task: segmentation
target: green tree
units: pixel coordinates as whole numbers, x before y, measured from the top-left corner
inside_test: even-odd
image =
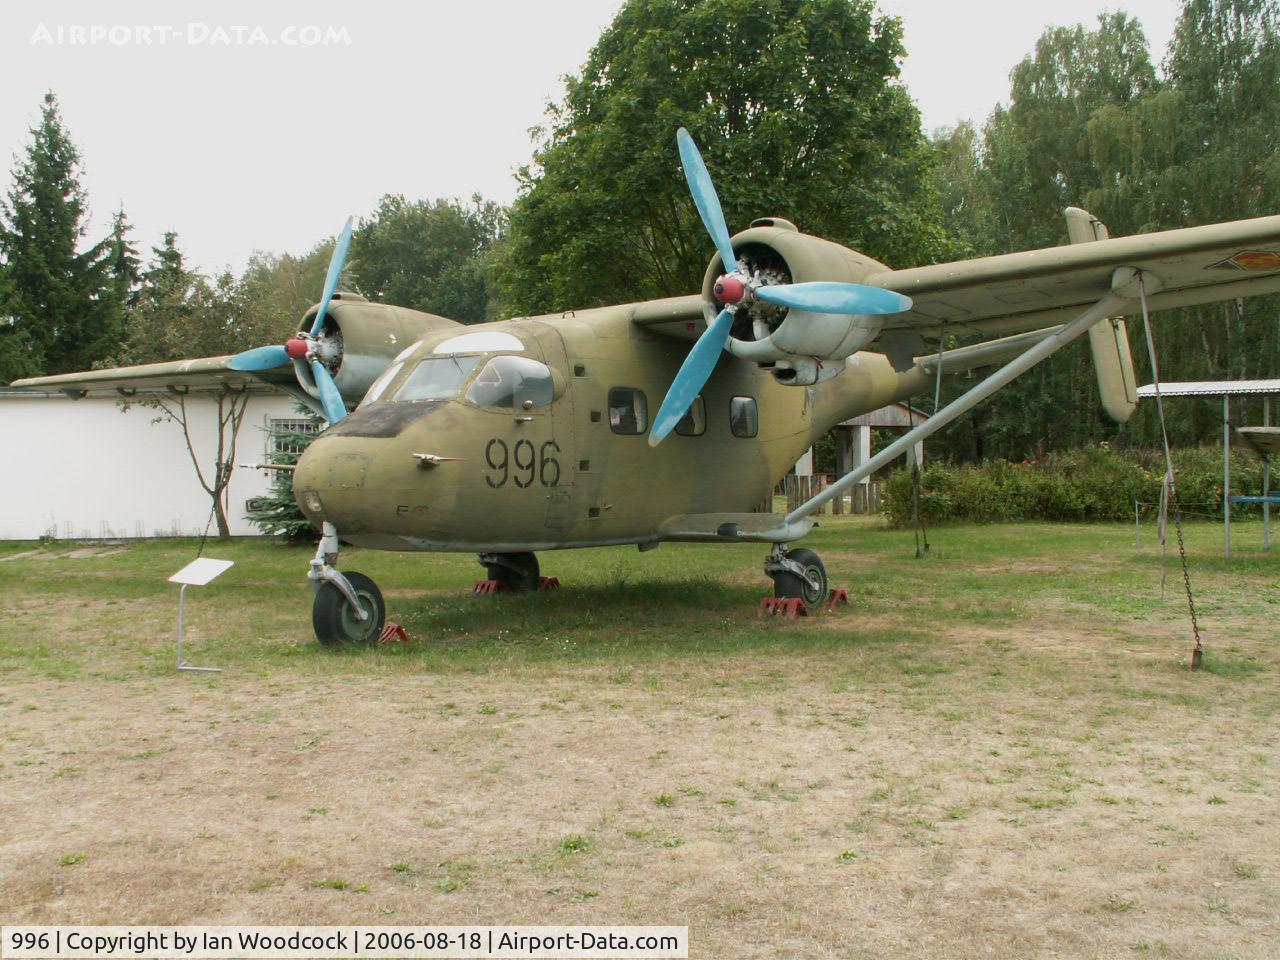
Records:
[[[942,188],[958,234],[984,255],[1065,242],[1061,207],[1084,204],[1118,236],[1258,216],[1280,211],[1280,157],[1273,144],[1280,119],[1280,8],[1271,0],[1185,0],[1160,78],[1153,73],[1139,25],[1119,13],[1101,17],[1097,29],[1054,28],[1012,73],[1011,105],[993,112],[977,145],[955,132],[934,138],[940,165],[958,183]],[[1154,406],[1144,403],[1122,429],[1105,418],[1099,408],[1088,346],[1082,341],[1027,375],[974,414],[971,432],[950,431],[936,446],[959,456],[993,454],[1017,456],[1111,437],[1136,446],[1159,442]],[[1273,376],[1280,347],[1280,298],[1272,295],[1160,313],[1155,331],[1165,380],[1235,379]],[[1214,403],[1182,403],[1169,423],[1171,438],[1184,444],[1216,439],[1220,430],[1220,408]],[[1139,322],[1129,326],[1139,382],[1150,380],[1150,366]],[[1258,411],[1236,410],[1237,421]]]
[[[961,255],[979,255],[992,252],[994,245],[991,234],[990,213],[992,202],[988,188],[989,178],[984,176],[980,154],[980,133],[966,120],[953,127],[935,130],[930,139],[935,155],[934,174],[943,217],[954,238],[963,248]]]
[[[136,303],[141,277],[141,263],[138,257],[138,251],[129,238],[132,229],[122,208],[113,215],[112,228],[108,243],[109,268],[113,283],[116,306],[122,313],[120,324],[122,332],[124,325],[123,311]]]
[[[174,232],[167,232],[142,277],[135,304],[128,310],[125,344],[115,362],[123,364],[149,363],[229,353],[241,349],[245,343],[261,343],[262,327],[242,306],[240,286],[234,275],[224,273],[211,282],[201,274],[188,268]],[[177,423],[180,427],[198,482],[210,497],[219,537],[230,538],[227,510],[228,488],[233,474],[240,430],[249,396],[248,391],[223,388],[209,397],[215,406],[212,462],[203,462],[196,449],[200,419],[184,393],[148,395],[136,403],[159,411],[157,420]]]
[[[1090,123],[1090,140],[1103,185],[1088,198],[1100,214],[1121,219],[1127,212],[1137,230],[1165,229],[1270,214],[1280,210],[1280,155],[1275,148],[1275,132],[1280,124],[1280,9],[1269,0],[1186,0],[1166,58],[1167,78],[1163,90],[1125,109],[1101,110]],[[1163,314],[1158,331],[1165,379],[1245,379],[1275,375],[1275,359],[1280,349],[1280,298],[1273,296],[1218,303]],[[1184,442],[1204,441],[1218,433],[1220,412],[1210,404],[1191,404],[1170,426],[1174,439]],[[1137,436],[1153,440],[1157,434],[1153,410],[1140,408],[1130,429]]]
[[[320,299],[334,243],[331,239],[319,243],[303,255],[268,253],[257,251],[252,255],[240,280],[240,296],[243,312],[253,318],[253,324],[263,331],[262,343],[282,342],[295,332],[308,309]],[[344,272],[343,288],[350,285],[354,272],[349,265]]]
[[[485,280],[485,258],[504,225],[501,207],[475,194],[468,205],[455,200],[410,201],[401,195],[384,195],[372,217],[362,219],[352,238],[351,262],[358,289],[370,298],[438,314],[466,323],[482,321],[490,317],[489,300]]]
[[[87,198],[80,183],[81,159],[60,118],[56,97],[51,92],[46,95],[39,124],[31,130],[31,140],[14,169],[12,186],[0,208],[0,247],[6,280],[3,290],[6,336],[16,337],[0,354],[12,372],[15,344],[28,353],[20,373],[56,373],[87,369],[93,362],[114,352],[120,344],[122,319],[111,262],[110,238],[81,249],[86,238]]]
[[[1046,29],[1034,50],[1011,71],[1010,105],[995,108],[978,139],[963,128],[942,133],[933,140],[939,171],[959,179],[941,189],[954,233],[978,254],[988,255],[1067,243],[1064,207],[1082,205],[1103,186],[1103,176],[1095,161],[1090,132],[1093,119],[1109,110],[1127,110],[1155,94],[1159,87],[1140,23],[1122,13],[1100,15],[1096,29],[1079,26]],[[1082,340],[1028,373],[967,418],[968,430],[952,430],[935,442],[935,450],[960,457],[1003,456],[1024,457],[1039,450],[1069,447],[1115,435],[1117,428],[1101,412],[1088,343]],[[1112,211],[1110,226],[1117,233],[1132,232],[1132,219],[1127,212]],[[945,385],[944,402],[970,384],[961,382]]]
[[[1096,30],[1080,25],[1047,29],[1037,42],[1035,51],[1012,70],[1010,103],[1006,123],[1000,109],[988,127],[988,152],[1011,150],[1017,161],[1003,164],[996,159],[988,168],[997,185],[995,195],[1002,203],[1001,216],[1015,250],[1060,245],[1066,236],[1061,212],[1068,206],[1080,206],[1101,181],[1089,146],[1089,121],[1102,107],[1131,105],[1149,93],[1157,84],[1147,42],[1140,23],[1121,12],[1099,15]],[[1128,233],[1130,224],[1117,222],[1113,227]]]
[[[315,531],[298,507],[294,497],[291,470],[273,470],[270,492],[259,499],[258,507],[247,514],[248,519],[265,534],[279,536],[295,541],[315,541]],[[295,408],[299,420],[307,425],[301,430],[291,422],[273,424],[268,433],[269,447],[268,464],[292,468],[323,425],[323,420],[309,408],[300,404]]]
[[[628,0],[597,42],[579,74],[568,78],[565,98],[551,108],[531,166],[519,171],[521,188],[496,268],[508,310],[520,313],[564,309],[696,291],[712,250],[683,182],[674,136],[682,124],[694,135],[715,178],[730,229],[742,229],[758,216],[777,215],[793,220],[802,230],[831,238],[900,268],[936,260],[950,252],[929,170],[934,156],[920,131],[918,113],[897,77],[903,50],[899,20],[877,14],[871,0]]]
[[[31,341],[30,335],[10,309],[12,298],[12,287],[6,272],[0,264],[0,383],[6,383],[23,377],[37,375],[43,372],[35,345]]]

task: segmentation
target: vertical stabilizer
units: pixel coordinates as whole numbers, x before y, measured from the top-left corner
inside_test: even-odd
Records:
[[[1126,422],[1136,407],[1137,400],[1135,376],[1124,317],[1116,317],[1096,325],[1088,331],[1102,405],[1109,416],[1120,424]],[[1065,212],[1070,242],[1074,244],[1108,239],[1108,231],[1105,225],[1085,210],[1070,206]]]

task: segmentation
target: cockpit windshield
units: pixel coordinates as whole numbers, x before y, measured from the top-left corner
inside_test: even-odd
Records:
[[[522,356],[502,355],[491,358],[479,373],[467,393],[467,399],[478,406],[526,409],[545,406],[552,402],[554,393],[553,377],[549,368],[541,362]]]
[[[406,402],[450,399],[455,396],[461,385],[480,360],[478,355],[433,357],[421,361],[401,386],[392,399],[396,402]]]

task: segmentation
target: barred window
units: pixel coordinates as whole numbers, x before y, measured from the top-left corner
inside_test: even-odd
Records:
[[[279,435],[285,433],[317,434],[323,429],[324,423],[316,423],[306,419],[284,418],[271,418],[268,445],[268,455],[300,455],[304,448],[296,439]]]

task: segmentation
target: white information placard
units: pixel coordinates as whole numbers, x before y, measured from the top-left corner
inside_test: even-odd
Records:
[[[197,558],[168,578],[170,582],[188,585],[205,585],[213,580],[234,565],[234,561],[205,558]]]

